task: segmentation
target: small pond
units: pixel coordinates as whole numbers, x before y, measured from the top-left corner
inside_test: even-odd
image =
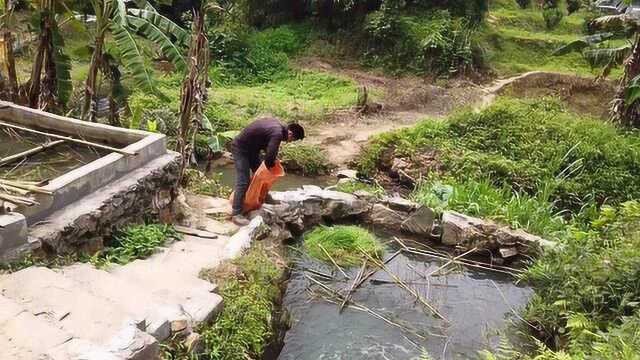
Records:
[[[485,270],[451,265],[427,279],[424,275],[439,268],[447,261],[429,257],[400,254],[387,264],[389,270],[417,292],[447,318],[448,322],[436,318],[407,291],[399,287],[385,271],[380,270],[352,294],[354,304],[365,307],[403,327],[393,326],[365,311],[347,307],[340,315],[337,304],[329,302],[320,286],[310,281],[309,276],[336,290],[349,289],[352,281],[341,279],[334,267],[311,259],[297,251],[292,251],[295,263],[284,299],[284,306],[291,316],[291,328],[286,334],[279,360],[352,359],[418,359],[426,352],[434,359],[462,359],[477,358],[479,350],[495,348],[501,338],[498,332],[517,322],[512,309],[521,309],[527,302],[533,290],[516,285],[512,276]],[[388,242],[386,258],[396,251],[396,242]],[[334,280],[313,275],[317,271],[335,275]],[[345,269],[351,279],[355,278],[360,268]]]
[[[27,181],[41,181],[53,179],[91,162],[104,156],[107,152],[84,146],[78,146],[65,143],[61,144],[25,158],[0,167],[0,178]],[[12,130],[0,129],[0,158],[11,156],[47,143],[47,137],[21,132],[17,133]]]
[[[304,185],[316,185],[322,187],[329,187],[327,186],[335,185],[336,181],[335,177],[327,176],[315,176],[317,177],[304,176],[292,173],[287,173],[284,177],[278,180],[274,185],[272,190],[277,191],[285,191],[298,189]],[[219,174],[221,183],[232,188],[233,188],[236,176],[235,173],[235,169],[233,165],[227,165],[225,166],[213,168],[208,175]]]

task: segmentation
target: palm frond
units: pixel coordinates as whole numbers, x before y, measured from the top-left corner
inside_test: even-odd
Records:
[[[602,42],[610,39],[614,37],[614,33],[610,32],[606,32],[587,36],[573,41],[557,49],[553,54],[555,56],[560,56],[565,55],[572,52],[579,52],[591,46]]]
[[[143,55],[133,36],[126,27],[120,26],[120,22],[115,22],[111,24],[110,29],[115,41],[117,47],[120,52],[120,55],[122,62],[127,70],[132,76],[136,85],[145,89],[155,92],[155,87],[149,72],[145,64]]]
[[[128,15],[129,24],[131,25],[146,38],[159,46],[161,53],[165,56],[175,65],[178,70],[182,71],[186,70],[187,66],[186,62],[183,56],[183,51],[175,45],[171,38],[170,38],[159,28],[153,23],[146,20],[146,19]]]

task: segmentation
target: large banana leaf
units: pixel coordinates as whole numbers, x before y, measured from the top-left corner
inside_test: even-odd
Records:
[[[600,48],[585,50],[583,54],[588,63],[593,67],[599,67],[613,65],[622,65],[627,57],[630,53],[631,49],[631,45],[628,44],[620,47],[610,48]]]
[[[125,27],[127,26],[127,22],[126,13],[127,15],[126,5],[124,0],[104,0],[107,1],[112,1],[113,5],[113,23],[118,26]]]
[[[143,55],[133,36],[126,27],[120,26],[121,22],[114,22],[110,24],[110,29],[120,54],[121,60],[127,70],[133,78],[136,85],[146,90],[155,92],[154,84],[149,71],[145,65]]]
[[[614,37],[614,33],[608,32],[600,33],[584,37],[573,41],[563,46],[556,50],[553,54],[555,56],[560,56],[565,55],[572,52],[579,52],[591,46],[602,42],[610,39]]]
[[[189,45],[190,33],[169,19],[160,14],[149,4],[147,4],[144,9],[129,9],[129,13],[133,16],[144,20],[160,30],[160,31],[166,35],[176,39],[177,46],[187,48]]]
[[[640,99],[640,75],[638,75],[630,81],[627,87],[625,95],[625,102],[627,106],[633,105],[634,103]]]
[[[161,53],[167,57],[176,67],[178,70],[182,71],[186,70],[187,66],[186,62],[183,56],[183,51],[175,45],[171,38],[170,38],[159,28],[153,23],[143,18],[128,15],[129,24],[135,28],[138,32],[158,46],[159,46]]]

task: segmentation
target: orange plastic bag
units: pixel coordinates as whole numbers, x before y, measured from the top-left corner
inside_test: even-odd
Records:
[[[280,162],[281,161],[276,161],[274,167],[270,169],[267,168],[264,161],[260,166],[252,178],[251,182],[244,199],[243,212],[247,213],[254,210],[260,209],[274,183],[281,177],[285,176],[285,172]],[[233,204],[234,194],[232,194],[230,199]]]

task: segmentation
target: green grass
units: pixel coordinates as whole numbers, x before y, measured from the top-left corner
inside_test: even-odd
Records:
[[[294,143],[296,142],[286,144],[281,147],[280,154],[283,165],[288,169],[300,172],[304,175],[311,176],[327,174],[331,168],[331,164],[330,164],[326,154],[322,149],[315,145],[311,145],[302,143]]]
[[[364,191],[369,193],[378,198],[382,197],[385,193],[385,189],[381,186],[377,184],[367,184],[360,181],[354,180],[349,181],[339,182],[336,186],[336,190],[342,192],[352,194],[358,191]]]
[[[553,184],[549,199],[557,209],[579,212],[583,205],[591,200],[601,203],[617,204],[640,197],[640,183],[636,180],[640,172],[640,139],[633,134],[627,134],[611,125],[591,118],[580,117],[567,111],[560,102],[551,99],[535,100],[519,100],[503,98],[480,112],[464,111],[450,116],[445,122],[426,120],[412,128],[386,134],[379,137],[368,147],[359,161],[359,170],[364,173],[372,173],[381,154],[390,147],[394,148],[396,155],[418,161],[423,151],[437,151],[439,160],[446,174],[458,180],[474,179],[479,181],[486,179],[493,185],[499,188],[506,186],[532,194],[538,191],[543,184]]]
[[[304,240],[305,248],[309,255],[321,261],[330,262],[329,256],[340,265],[347,266],[355,266],[361,264],[365,256],[361,253],[364,252],[373,257],[377,257],[382,253],[382,248],[375,236],[365,229],[357,226],[334,226],[332,227],[320,226],[304,235]]]
[[[209,195],[209,196],[225,198],[229,197],[232,191],[230,187],[223,185],[220,181],[218,176],[205,175],[204,173],[196,169],[186,169],[185,175],[186,189],[191,192],[196,194]]]
[[[279,283],[283,274],[282,270],[275,266],[271,259],[266,255],[266,251],[262,246],[258,245],[251,248],[248,253],[233,261],[228,266],[223,265],[216,271],[210,271],[203,274],[205,278],[218,284],[219,294],[223,297],[225,306],[213,324],[204,326],[199,332],[204,337],[205,358],[223,360],[236,360],[257,359],[261,357],[274,332],[274,304],[280,296]],[[180,358],[166,356],[164,358],[175,359]]]

